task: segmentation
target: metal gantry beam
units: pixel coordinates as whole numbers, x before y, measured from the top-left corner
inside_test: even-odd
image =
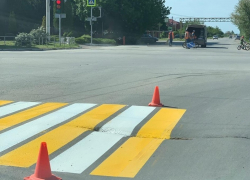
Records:
[[[178,19],[181,20],[179,21],[183,23],[188,22],[192,22],[196,21],[203,22],[230,22],[232,21],[231,18],[217,18],[213,17],[215,18],[182,18]]]

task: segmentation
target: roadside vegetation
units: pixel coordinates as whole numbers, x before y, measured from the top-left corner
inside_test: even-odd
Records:
[[[93,42],[103,44],[112,44],[117,43],[117,39],[126,36],[126,44],[135,44],[137,41],[146,30],[158,29],[160,24],[162,24],[160,28],[163,30],[167,30],[166,22],[164,24],[165,17],[170,14],[171,8],[165,5],[165,0],[138,0],[134,1],[128,0],[124,1],[118,0],[101,0],[97,2],[97,7],[102,7],[102,17],[97,19],[93,25]],[[46,17],[44,16],[46,11],[46,0],[12,0],[10,1],[1,1],[0,4],[0,29],[0,36],[22,36],[30,34],[32,29],[45,28],[46,24]],[[87,7],[86,0],[69,0],[66,2],[63,1],[62,8],[62,13],[66,14],[68,18],[62,19],[62,33],[63,37],[75,37],[77,42],[81,44],[84,43],[89,43],[90,27],[90,22],[85,19],[90,16],[90,7]],[[55,18],[56,7],[55,2],[51,1],[51,35],[58,35],[59,30],[58,27],[58,19]],[[99,8],[93,8],[93,16],[98,17],[100,14]],[[17,46],[25,46],[17,42]],[[27,46],[31,46],[27,41]]]
[[[240,34],[245,36],[247,40],[250,38],[250,0],[239,0],[239,2],[236,6],[234,11],[231,15],[232,20],[235,25],[239,28],[240,32]]]
[[[110,44],[115,45],[116,43],[117,42],[113,39],[97,38],[93,38],[93,43],[96,44]],[[75,40],[77,44],[87,44],[91,42],[91,36],[87,35],[83,35],[83,36],[76,38],[76,40]]]
[[[30,46],[16,46],[16,42],[14,41],[0,41],[0,49],[66,49],[77,48],[80,46],[76,44],[74,45],[69,45],[71,46],[63,44],[60,45],[59,43],[55,44],[51,44],[51,43],[43,45],[36,45],[34,44]]]

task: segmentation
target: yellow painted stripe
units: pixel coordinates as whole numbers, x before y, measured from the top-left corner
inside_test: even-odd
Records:
[[[0,119],[0,131],[15,125],[28,120],[34,118],[43,114],[54,110],[66,105],[66,103],[47,103],[40,105],[24,111],[8,116],[4,118]]]
[[[0,100],[0,106],[8,104],[14,101],[10,101]]]
[[[93,129],[96,125],[104,120],[120,109],[124,107],[124,105],[102,105],[88,112],[69,122],[55,129],[20,147],[0,157],[0,165],[12,166],[23,167],[28,167],[35,164],[39,150],[40,144],[42,142],[47,142],[48,148],[48,153],[50,154],[54,152],[68,143],[83,133],[89,130],[89,129]]]
[[[180,109],[176,109],[162,108],[141,128],[137,134],[137,137],[152,138],[166,139],[170,139],[170,136],[173,129],[181,118],[185,112],[187,110]]]
[[[163,141],[163,139],[141,138],[134,137],[129,139],[122,145],[112,154],[101,164],[89,174],[93,175],[106,176],[123,177],[132,178],[136,176],[136,175],[143,166],[159,146]]]
[[[72,121],[70,125],[72,126],[76,126],[86,128],[93,130],[95,126],[113,114],[124,107],[126,106],[124,105],[117,105],[107,104],[103,104],[97,108],[91,111],[90,111],[83,116],[82,116],[78,118],[74,121]]]

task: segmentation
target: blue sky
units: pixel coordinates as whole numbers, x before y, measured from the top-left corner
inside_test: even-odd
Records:
[[[172,15],[174,20],[179,21],[179,18],[183,17],[230,17],[230,15],[234,10],[236,5],[238,4],[239,0],[166,0],[166,6],[172,7],[171,13],[168,18],[172,18]],[[238,28],[233,24],[230,22],[213,22],[211,23],[204,23],[208,26],[216,27],[217,25],[223,32],[230,31],[234,30],[233,31],[238,34],[239,32]]]

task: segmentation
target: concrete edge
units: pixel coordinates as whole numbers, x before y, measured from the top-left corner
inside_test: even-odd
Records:
[[[0,49],[0,51],[42,51],[57,50],[67,50],[78,49],[82,49],[82,47],[78,47],[80,48],[56,48],[42,49],[27,48],[19,49]]]

